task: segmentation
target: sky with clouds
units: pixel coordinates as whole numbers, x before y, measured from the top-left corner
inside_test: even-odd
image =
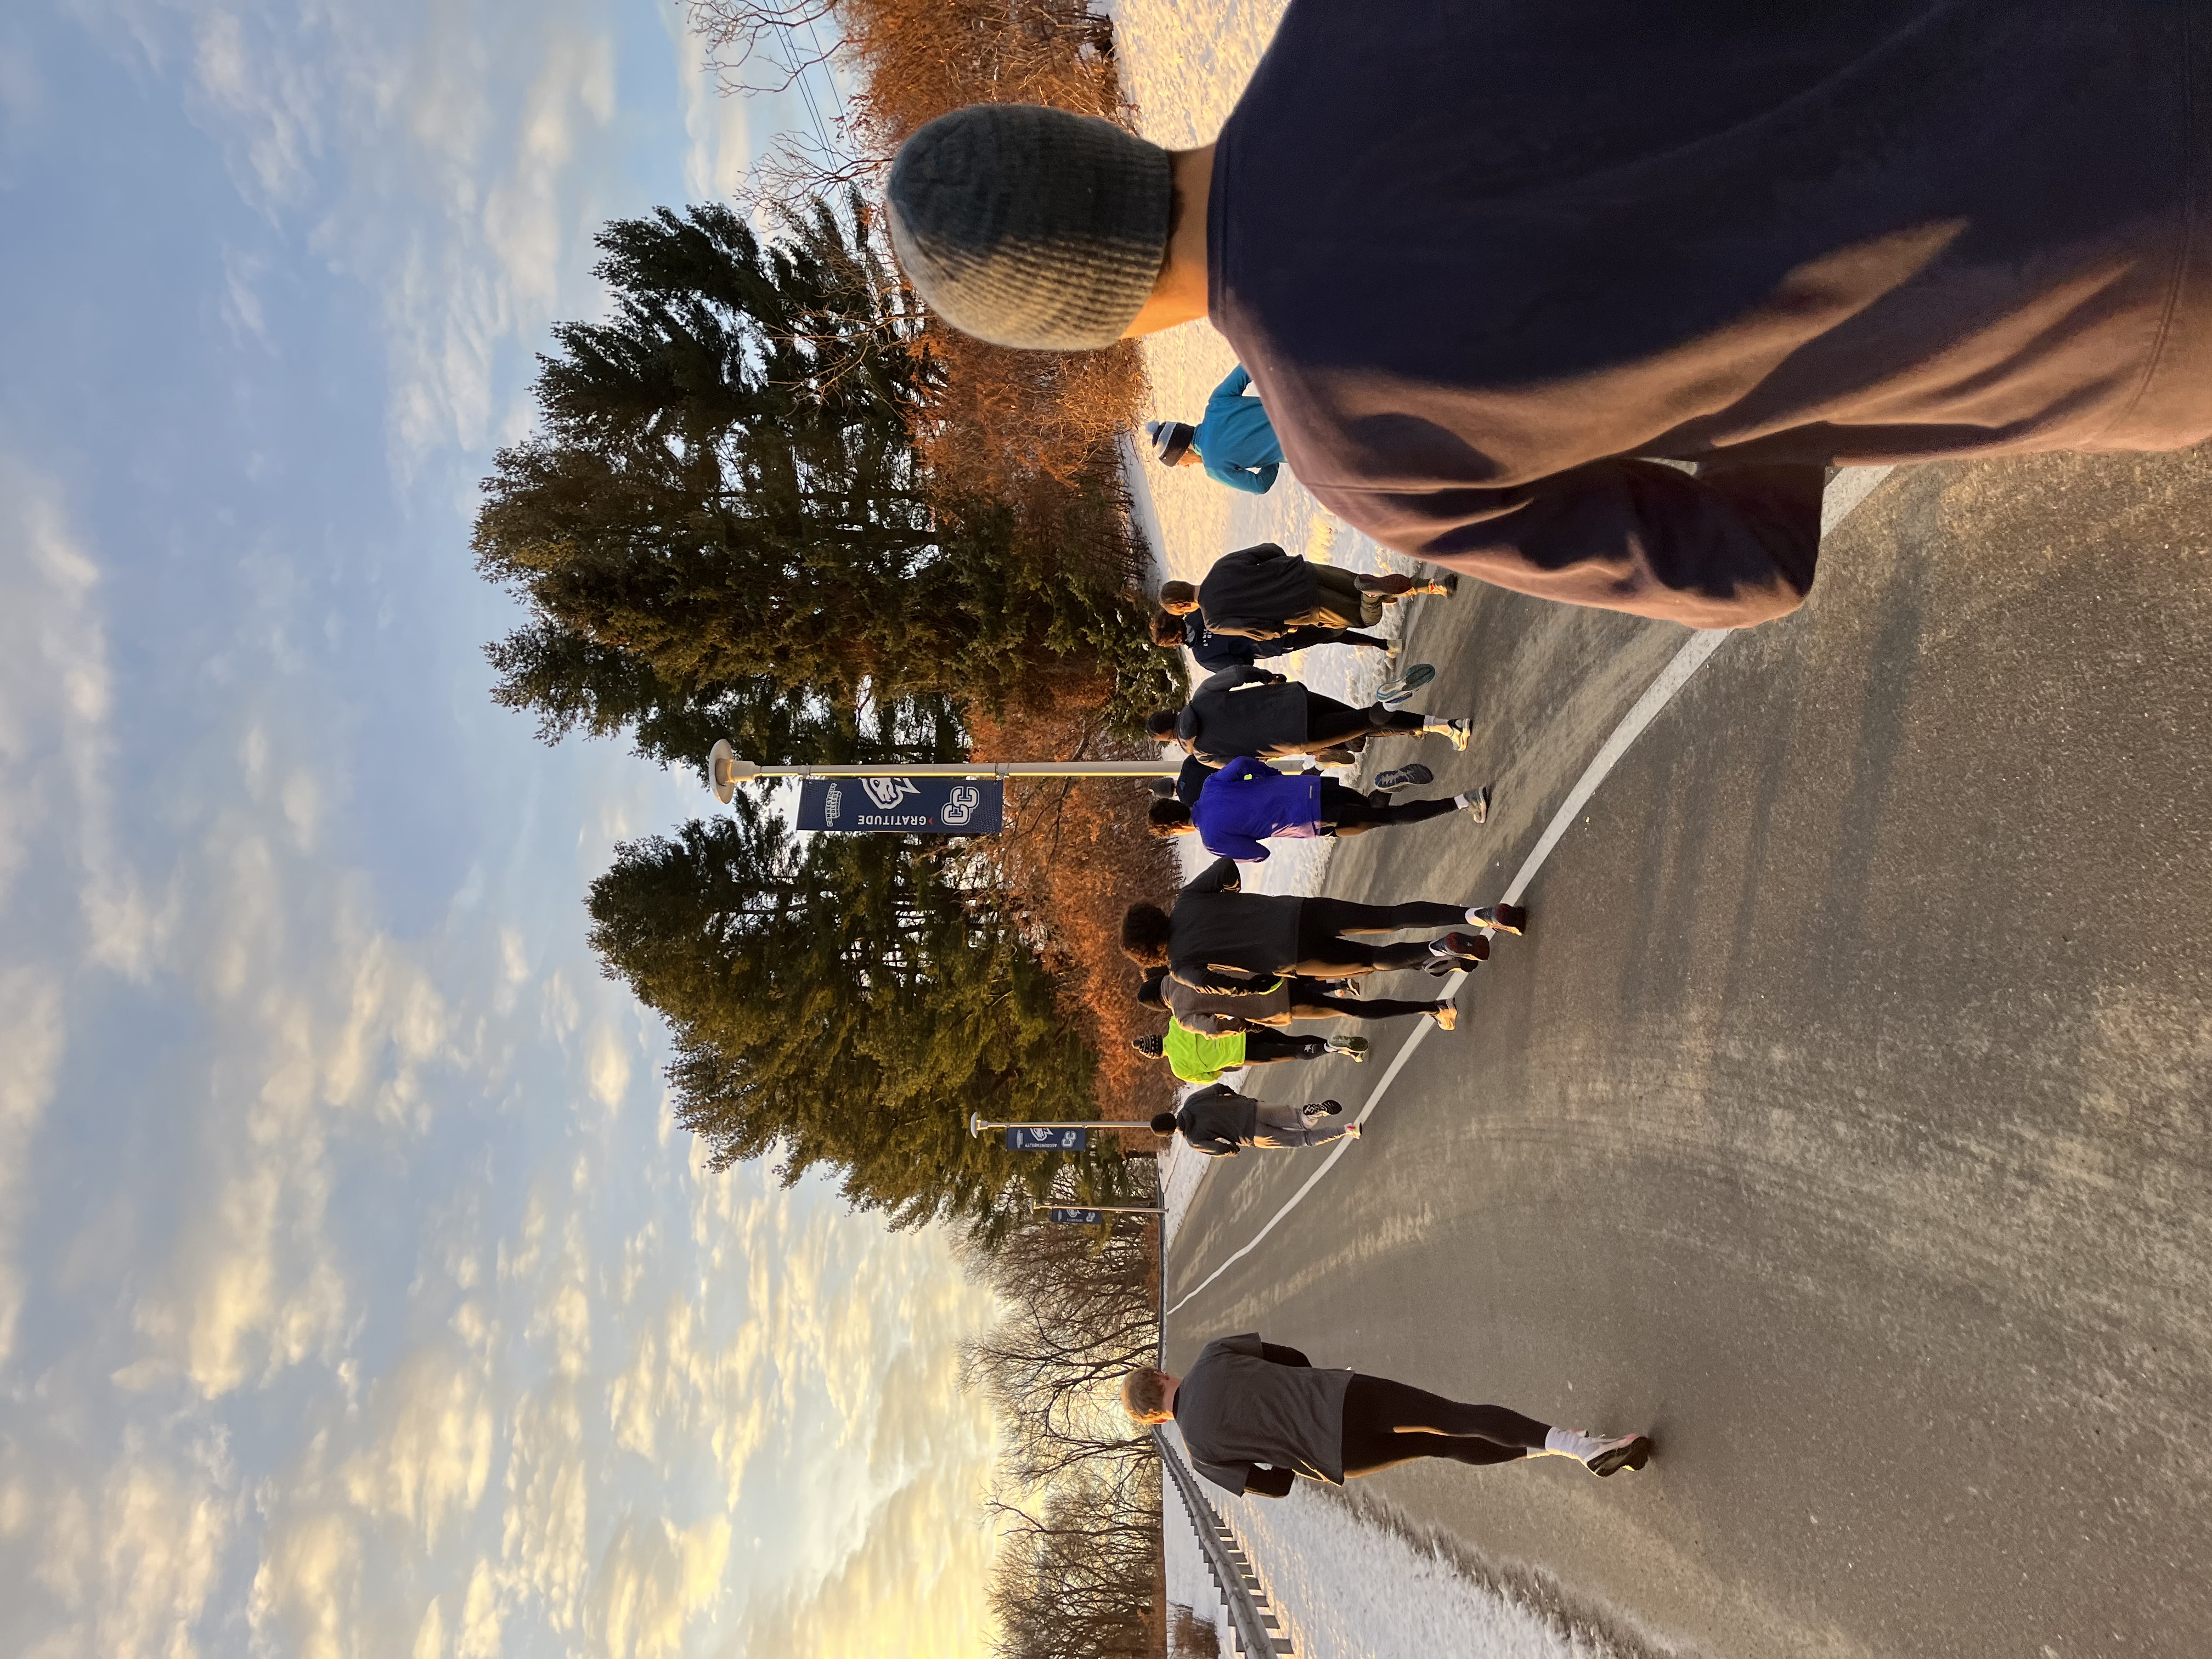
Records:
[[[32,0],[0,9],[0,1651],[27,1656],[404,1656],[969,1654],[980,1642],[990,1424],[957,1389],[957,1346],[990,1313],[933,1236],[890,1236],[811,1183],[786,1192],[757,1167],[706,1177],[665,1113],[658,1024],[592,968],[580,901],[616,839],[669,826],[708,805],[698,789],[604,745],[538,746],[525,719],[491,708],[479,647],[513,619],[470,569],[466,528],[491,450],[526,429],[532,358],[553,319],[599,313],[589,237],[606,217],[726,191],[792,106],[715,96],[671,5],[622,0]]]

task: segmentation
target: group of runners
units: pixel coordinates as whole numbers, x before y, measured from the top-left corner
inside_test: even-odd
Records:
[[[1170,152],[1108,122],[1036,106],[970,105],[908,137],[887,179],[888,232],[908,282],[947,324],[1005,347],[1079,351],[1205,319],[1243,363],[1194,426],[1163,425],[1155,451],[1243,489],[1266,489],[1286,465],[1325,508],[1392,550],[1530,596],[1712,628],[1754,625],[1794,611],[1814,588],[1830,468],[2033,452],[2182,449],[2212,434],[2212,140],[2204,45],[2172,0],[1929,0],[1789,10],[1723,0],[1559,8],[1295,0],[1215,143]],[[1480,1464],[1559,1452],[1605,1475],[1650,1455],[1644,1437],[1595,1437],[1307,1361],[1297,1351],[1241,1334],[1209,1344],[1186,1373],[1133,1372],[1124,1401],[1140,1420],[1176,1422],[1203,1473],[1232,1490],[1282,1492],[1297,1474],[1332,1481],[1420,1455]],[[1360,805],[1267,764],[1401,732],[1465,737],[1382,698],[1368,711],[1333,705],[1256,667],[1261,647],[1327,625],[1359,649],[1372,586],[1298,573],[1277,549],[1248,549],[1238,572],[1251,592],[1297,573],[1336,620],[1293,624],[1182,593],[1155,636],[1212,653],[1213,680],[1153,729],[1230,774],[1218,798],[1182,789],[1158,826],[1243,853],[1286,823],[1366,829]],[[1417,963],[1430,947],[1356,943],[1379,927],[1448,926],[1449,910],[1243,896],[1226,856],[1164,910],[1135,907],[1126,937],[1167,1005],[1198,994],[1285,998],[1257,1026],[1334,998],[1324,982]],[[1189,1127],[1244,1145],[1242,1114]]]
[[[1362,1133],[1334,1097],[1291,1104],[1261,1100],[1223,1080],[1233,1070],[1291,1060],[1368,1057],[1368,1038],[1291,1033],[1293,1021],[1375,1021],[1423,1017],[1449,1031],[1457,1014],[1449,998],[1399,1000],[1352,994],[1367,975],[1413,969],[1444,975],[1476,968],[1491,952],[1486,933],[1521,935],[1529,921],[1520,906],[1419,900],[1386,904],[1244,891],[1238,865],[1267,860],[1268,840],[1341,836],[1459,813],[1486,821],[1490,790],[1394,803],[1393,792],[1434,782],[1430,768],[1413,762],[1383,771],[1364,794],[1308,767],[1355,764],[1370,738],[1437,736],[1466,750],[1471,721],[1411,714],[1403,707],[1435,673],[1419,663],[1390,678],[1365,707],[1342,703],[1257,665],[1258,658],[1336,644],[1392,648],[1373,629],[1389,605],[1453,592],[1453,582],[1357,574],[1261,544],[1224,555],[1199,583],[1166,582],[1152,631],[1156,643],[1188,647],[1213,671],[1181,709],[1152,716],[1152,736],[1186,750],[1183,771],[1149,810],[1155,836],[1198,837],[1216,860],[1183,885],[1170,908],[1134,903],[1123,916],[1122,948],[1145,970],[1138,1000],[1169,1015],[1166,1033],[1134,1042],[1197,1089],[1151,1126],[1207,1157],[1235,1157],[1243,1149],[1320,1148]],[[1286,1496],[1297,1474],[1334,1482],[1422,1456],[1480,1465],[1549,1454],[1575,1457],[1600,1476],[1644,1467],[1654,1449],[1648,1436],[1597,1436],[1347,1370],[1315,1368],[1300,1351],[1245,1334],[1210,1343],[1183,1377],[1149,1366],[1126,1376],[1123,1404],[1138,1422],[1176,1422],[1200,1473],[1232,1492]],[[1190,427],[1154,425],[1155,448],[1170,465],[1192,454]],[[1257,410],[1241,371],[1215,395]],[[1263,410],[1239,428],[1248,440],[1267,432]]]

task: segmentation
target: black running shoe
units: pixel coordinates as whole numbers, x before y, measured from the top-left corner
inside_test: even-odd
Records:
[[[1638,1435],[1625,1437],[1586,1460],[1586,1466],[1598,1478],[1607,1478],[1621,1470],[1639,1471],[1646,1467],[1655,1449],[1652,1441],[1646,1436]]]
[[[1434,775],[1430,768],[1417,762],[1381,772],[1375,779],[1375,787],[1387,792],[1411,787],[1425,786],[1433,781]]]
[[[1431,953],[1436,957],[1486,961],[1490,954],[1490,942],[1481,935],[1453,933],[1431,943]]]

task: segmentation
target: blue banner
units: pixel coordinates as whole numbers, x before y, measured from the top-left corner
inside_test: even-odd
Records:
[[[804,781],[795,827],[802,830],[975,835],[997,834],[1003,824],[1003,784],[998,780],[882,777]]]
[[[1104,1212],[1100,1209],[1055,1206],[1049,1208],[1048,1216],[1051,1222],[1082,1224],[1095,1224],[1103,1221]]]
[[[1005,1131],[1005,1144],[1008,1149],[1018,1151],[1078,1151],[1086,1148],[1089,1131],[1082,1127],[1048,1128],[1011,1127]]]

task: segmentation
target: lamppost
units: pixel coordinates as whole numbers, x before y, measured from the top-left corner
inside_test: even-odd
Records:
[[[1148,1121],[1097,1119],[1052,1121],[988,1121],[978,1112],[971,1114],[969,1128],[972,1138],[991,1131],[1011,1129],[1028,1130],[1106,1129],[1141,1130],[1148,1133],[1153,1133]]]
[[[792,778],[807,780],[876,778],[1003,780],[1026,777],[1097,778],[1146,778],[1177,776],[1182,763],[1162,760],[1037,762],[970,761],[945,763],[883,763],[856,765],[804,764],[766,767],[738,757],[727,740],[718,740],[710,750],[709,767],[713,790],[720,802],[730,802],[738,782],[762,778]]]

